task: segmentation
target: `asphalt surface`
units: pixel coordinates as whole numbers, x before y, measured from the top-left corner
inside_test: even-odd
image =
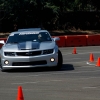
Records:
[[[72,54],[73,48],[73,47],[60,48],[61,51],[63,55],[63,65],[61,70],[60,71],[56,71],[51,69],[45,68],[41,68],[25,69],[11,70],[7,72],[1,72],[0,70],[0,100],[16,100],[17,98],[18,86],[21,86],[23,91],[24,100],[100,100],[100,67],[98,67],[96,66],[97,60],[100,55],[100,47],[98,46],[89,46],[87,47],[76,47],[77,53],[78,54]],[[94,62],[90,63],[89,61],[90,53],[93,53],[94,57]]]

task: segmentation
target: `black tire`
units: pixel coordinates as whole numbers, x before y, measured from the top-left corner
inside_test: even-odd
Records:
[[[2,73],[3,71],[4,73],[4,68],[3,70],[2,65],[0,65]]]
[[[60,50],[58,50],[58,63],[56,67],[56,70],[60,70],[62,68],[63,60],[62,54]]]
[[[1,64],[0,63],[1,71],[3,72],[7,71],[3,69]]]

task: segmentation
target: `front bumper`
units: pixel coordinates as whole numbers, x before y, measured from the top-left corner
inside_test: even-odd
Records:
[[[3,69],[7,69],[18,68],[24,68],[39,67],[47,67],[45,66],[50,67],[52,67],[57,65],[58,61],[58,53],[55,53],[51,54],[44,55],[34,56],[13,56],[15,57],[8,56],[10,57],[7,56],[1,57],[1,64]],[[55,59],[52,63],[50,59],[53,58]],[[7,64],[3,63],[6,61],[10,62]]]

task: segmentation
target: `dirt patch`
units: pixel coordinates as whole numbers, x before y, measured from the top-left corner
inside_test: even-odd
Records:
[[[100,34],[100,30],[78,30],[72,29],[74,30],[57,30],[49,31],[52,36],[56,36],[67,35],[91,35]],[[10,33],[9,32],[5,33],[1,32],[3,33],[0,33],[0,38],[7,38]]]
[[[58,30],[53,30],[55,31],[50,31],[51,35],[56,36],[57,36],[60,35],[58,36],[63,35],[91,35],[100,34],[100,30],[64,30],[66,31]]]
[[[3,33],[0,33],[0,38],[7,38],[9,34],[9,32],[5,33],[1,32]]]

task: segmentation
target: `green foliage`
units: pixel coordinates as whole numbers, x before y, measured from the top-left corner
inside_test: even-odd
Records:
[[[57,28],[59,25],[59,19],[66,13],[71,11],[75,12],[82,11],[91,11],[100,10],[100,7],[98,1],[94,0],[0,0],[0,25],[3,25],[5,22],[12,25],[16,23],[18,24],[20,28],[29,27],[37,27],[39,26],[47,28],[53,26],[55,27],[52,27],[57,29]]]

